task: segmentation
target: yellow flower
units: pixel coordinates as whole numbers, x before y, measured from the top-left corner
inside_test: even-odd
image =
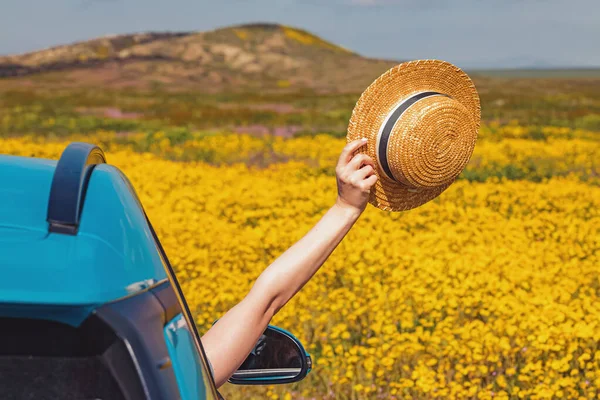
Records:
[[[406,213],[386,213],[370,206],[316,275],[271,321],[297,334],[312,354],[316,365],[307,379],[291,386],[241,388],[243,395],[225,398],[324,398],[329,392],[344,398],[507,398],[576,398],[581,395],[594,399],[600,380],[596,344],[600,338],[600,304],[595,277],[600,260],[600,187],[598,159],[600,141],[597,135],[560,128],[541,128],[548,141],[529,140],[531,129],[514,125],[500,128],[501,140],[483,135],[464,174],[435,200]],[[176,270],[187,301],[201,333],[245,296],[260,272],[309,230],[336,198],[334,166],[345,140],[325,135],[287,139],[225,134],[195,136],[181,144],[174,143],[166,132],[156,132],[146,154],[132,150],[149,136],[142,132],[132,135],[130,145],[121,145],[115,132],[98,132],[57,141],[39,137],[0,138],[1,153],[58,159],[68,140],[96,141],[109,149],[108,160],[129,176]]]

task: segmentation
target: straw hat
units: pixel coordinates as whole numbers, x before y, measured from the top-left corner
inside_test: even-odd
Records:
[[[365,137],[368,143],[358,151],[367,154],[376,162],[376,173],[379,178],[370,195],[370,203],[383,210],[394,211],[408,210],[419,206],[437,197],[451,184],[465,167],[474,149],[480,122],[480,104],[478,94],[470,78],[459,68],[445,61],[433,60],[419,60],[400,64],[387,71],[376,80],[363,92],[354,109],[349,124],[347,136],[348,142]]]

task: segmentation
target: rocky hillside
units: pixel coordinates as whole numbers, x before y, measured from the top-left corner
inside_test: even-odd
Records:
[[[275,24],[250,24],[202,32],[168,33],[146,33],[105,37],[20,55],[0,57],[0,78],[7,83],[44,85],[122,87],[161,87],[171,89],[195,89],[208,92],[216,92],[224,90],[246,91],[255,89],[268,90],[287,90],[310,89],[321,92],[360,92],[377,76],[396,63],[392,61],[368,59],[303,30]]]

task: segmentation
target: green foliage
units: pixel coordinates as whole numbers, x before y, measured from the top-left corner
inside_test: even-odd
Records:
[[[228,93],[169,92],[164,84],[157,83],[153,90],[79,89],[51,89],[25,87],[17,89],[0,90],[0,135],[4,136],[31,133],[56,136],[105,130],[120,132],[152,132],[177,128],[192,130],[220,130],[276,133],[283,130],[297,136],[328,132],[337,137],[343,137],[355,103],[359,97],[359,93],[318,93],[308,90],[297,91]],[[490,126],[499,127],[513,125],[536,127],[556,126],[600,132],[600,79],[537,79],[479,78],[475,76],[475,81],[481,96],[483,122]],[[532,128],[528,133],[530,140],[546,140],[547,135],[540,129]]]
[[[575,122],[575,126],[582,129],[596,131],[600,131],[600,114],[589,114],[579,118]]]
[[[257,92],[204,94],[193,92],[167,92],[157,87],[152,91],[72,89],[53,90],[25,88],[0,91],[0,136],[36,135],[49,138],[93,135],[105,147],[115,143],[129,146],[136,151],[156,153],[173,160],[202,161],[212,164],[244,162],[258,167],[289,160],[306,162],[323,173],[333,175],[333,169],[303,156],[279,152],[274,149],[271,134],[306,140],[323,131],[334,138],[345,139],[348,121],[359,94],[319,94],[309,91],[270,93]],[[501,149],[507,139],[524,140],[541,145],[557,140],[582,140],[597,143],[600,132],[600,81],[574,80],[507,79],[485,80],[483,85],[478,85],[481,94],[483,122],[479,142],[497,142]],[[573,173],[582,179],[598,181],[596,165],[581,166],[577,164],[578,150],[572,153],[538,155],[534,152],[517,160],[494,161],[476,154],[459,179],[482,182],[492,178],[541,181],[552,176],[561,176]],[[225,132],[253,134],[258,142],[249,154],[224,157],[217,147],[211,147],[211,137]],[[566,156],[573,158],[566,161],[568,165],[558,166]]]

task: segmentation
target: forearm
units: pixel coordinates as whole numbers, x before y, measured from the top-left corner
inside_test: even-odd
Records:
[[[201,339],[214,368],[216,385],[221,386],[242,363],[268,325],[274,314],[289,301],[316,272],[340,242],[358,218],[361,212],[336,204],[328,210],[320,220],[304,237],[285,252],[263,271],[246,297],[223,316]]]
[[[312,229],[301,239],[285,252],[263,271],[257,280],[251,291],[261,293],[264,299],[268,299],[268,312],[273,315],[291,299],[308,281],[319,269],[348,232],[360,215],[359,210],[336,203],[332,206]]]

